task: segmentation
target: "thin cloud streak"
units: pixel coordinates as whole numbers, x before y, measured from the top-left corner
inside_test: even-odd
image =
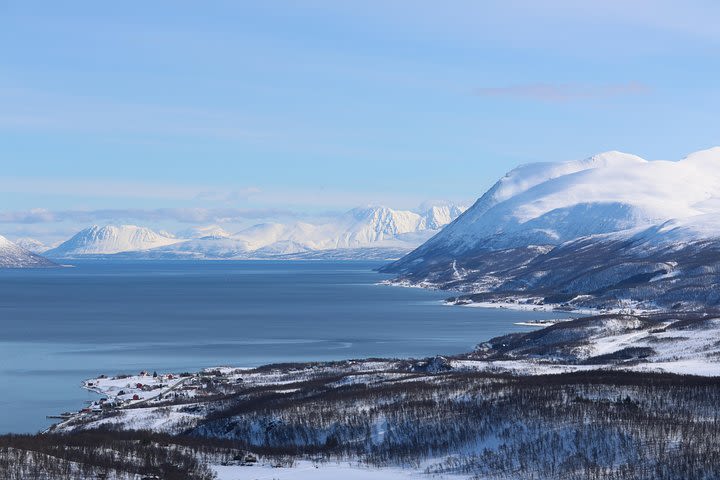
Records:
[[[129,180],[91,179],[64,179],[35,177],[1,177],[0,182],[0,201],[4,200],[6,205],[11,194],[31,196],[53,197],[54,201],[62,201],[64,205],[51,211],[76,209],[87,206],[91,210],[109,198],[118,206],[135,205],[138,200],[146,201],[147,208],[160,208],[180,202],[200,207],[240,207],[288,211],[288,206],[292,206],[293,211],[304,212],[311,214],[325,210],[330,206],[339,209],[347,209],[371,203],[409,209],[426,200],[427,196],[420,194],[412,195],[383,191],[354,191],[315,186],[300,188],[269,186],[196,185],[165,183],[152,183]],[[26,210],[40,216],[42,209]],[[52,203],[43,203],[32,205],[46,208]]]
[[[541,83],[494,87],[482,87],[474,90],[474,95],[486,97],[526,99],[553,102],[564,102],[594,99],[605,99],[614,97],[644,95],[649,94],[652,90],[648,85],[637,82],[626,82],[628,83],[598,85],[580,84],[557,84]]]
[[[300,215],[292,210],[267,208],[250,209],[234,208],[160,208],[156,209],[110,209],[88,210],[59,210],[35,209],[19,211],[0,212],[0,223],[15,224],[26,224],[72,222],[88,223],[123,220],[150,222],[173,221],[181,223],[231,223],[270,218],[295,218]]]
[[[156,183],[133,181],[119,181],[104,179],[66,179],[23,177],[2,177],[0,181],[0,191],[5,194],[12,193],[36,195],[59,195],[67,198],[80,197],[144,199],[226,201],[246,200],[263,192],[257,186],[232,187],[225,187],[202,185],[188,185],[165,183]]]

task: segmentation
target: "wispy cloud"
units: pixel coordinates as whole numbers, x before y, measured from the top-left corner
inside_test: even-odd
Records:
[[[563,84],[540,83],[493,87],[482,87],[474,90],[475,95],[487,97],[496,97],[515,98],[554,102],[560,102],[577,101],[587,99],[600,99],[624,96],[642,95],[650,93],[652,89],[648,85],[638,82],[628,82],[624,83],[598,85],[569,83]]]
[[[33,195],[55,195],[67,198],[103,198],[150,199],[200,201],[222,203],[228,203],[240,201],[246,201],[263,192],[258,186],[238,186],[194,185],[125,180],[114,180],[103,178],[75,179],[63,179],[40,177],[1,177],[0,182],[0,192],[4,194],[13,193]]]
[[[237,208],[160,208],[156,209],[109,209],[87,210],[58,210],[36,209],[0,212],[0,223],[25,224],[68,222],[90,223],[99,222],[112,222],[133,221],[152,222],[173,221],[181,223],[234,223],[252,220],[288,217],[293,218],[297,217],[298,213],[290,210],[269,208],[247,209]]]
[[[257,187],[247,187],[245,188],[235,189],[228,191],[224,191],[212,190],[199,192],[196,196],[197,200],[217,202],[230,203],[244,202],[249,200],[253,196],[262,193],[261,189]]]
[[[177,205],[197,207],[258,208],[287,210],[290,205],[293,211],[316,214],[330,207],[343,210],[370,203],[387,205],[396,208],[413,208],[428,198],[421,193],[411,194],[381,190],[357,190],[316,186],[239,185],[225,184],[190,184],[150,182],[131,180],[115,180],[104,178],[85,178],[13,177],[0,177],[0,218],[10,213],[3,212],[2,205],[8,205],[15,195],[41,200],[26,200],[24,206],[49,208],[52,204],[59,206],[51,210],[104,207],[110,203],[119,207],[141,205],[147,208],[172,207]],[[26,218],[38,217],[47,214],[41,209],[26,209]]]

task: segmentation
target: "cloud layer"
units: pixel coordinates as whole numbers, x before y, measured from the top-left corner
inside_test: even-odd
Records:
[[[270,218],[294,218],[299,215],[294,211],[281,209],[207,208],[159,208],[155,209],[110,209],[88,210],[58,210],[36,209],[0,212],[0,223],[21,224],[53,223],[58,222],[71,222],[90,223],[97,222],[138,221],[153,222],[170,220],[181,223],[231,223]]]

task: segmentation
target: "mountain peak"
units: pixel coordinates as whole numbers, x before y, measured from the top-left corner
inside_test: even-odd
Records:
[[[206,226],[199,226],[188,228],[177,233],[177,238],[202,238],[206,237],[219,238],[228,238],[232,235],[219,225],[208,225]],[[164,232],[158,232],[170,238],[172,236]]]
[[[682,160],[679,163],[696,166],[695,167],[716,169],[720,168],[720,146],[716,146],[707,149],[694,152],[688,155]]]
[[[148,228],[131,225],[108,225],[102,226],[94,225],[79,232],[71,238],[57,247],[46,252],[49,257],[62,258],[86,255],[104,255],[130,251],[143,250],[173,244],[179,240],[162,235]]]
[[[57,267],[58,265],[43,257],[27,250],[21,247],[0,235],[0,268],[34,268]]]
[[[593,155],[584,161],[593,166],[590,168],[605,167],[620,167],[624,165],[629,165],[647,163],[648,161],[636,155],[614,150],[612,150]]]
[[[33,253],[39,254],[45,251],[49,248],[42,242],[36,239],[28,237],[23,237],[19,238],[16,238],[14,243],[22,248],[29,251]]]

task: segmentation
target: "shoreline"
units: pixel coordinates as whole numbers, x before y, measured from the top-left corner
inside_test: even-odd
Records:
[[[541,297],[516,297],[508,296],[503,300],[478,302],[464,297],[474,294],[464,293],[458,290],[449,290],[443,289],[433,284],[415,283],[404,281],[384,280],[375,284],[386,286],[403,288],[429,290],[452,293],[457,293],[456,297],[451,296],[439,301],[444,305],[476,308],[503,309],[522,311],[562,312],[571,314],[586,315],[608,315],[617,314],[642,315],[668,313],[691,313],[689,312],[672,312],[666,309],[657,308],[653,309],[633,307],[602,308],[582,307],[573,307],[565,304],[551,303],[527,303],[532,300],[541,300]],[[452,297],[457,299],[451,301]]]
[[[204,368],[190,373],[167,373],[151,374],[145,370],[136,375],[101,376],[84,380],[81,387],[102,397],[60,422],[54,424],[42,433],[73,431],[76,425],[90,424],[115,412],[125,412],[132,417],[163,406],[210,402],[238,389],[251,388],[269,388],[275,394],[294,394],[299,390],[293,386],[303,378],[308,379],[318,374],[345,377],[342,381],[333,381],[335,388],[356,383],[359,377],[374,378],[373,382],[394,380],[397,375],[414,377],[422,372],[421,379],[444,373],[469,374],[495,374],[527,377],[596,371],[683,375],[691,375],[708,378],[720,377],[720,356],[710,357],[705,355],[714,338],[711,334],[720,326],[720,318],[698,316],[689,331],[684,319],[671,321],[627,315],[607,314],[601,316],[519,322],[513,324],[539,328],[529,332],[513,333],[495,338],[495,344],[481,342],[476,349],[462,354],[421,358],[362,358],[346,360],[282,363],[270,363],[256,367],[221,366]],[[552,327],[564,329],[581,341],[569,339],[577,359],[563,358],[552,349],[563,348],[564,342],[546,346],[542,340],[543,331]],[[640,351],[652,346],[658,350],[646,357],[622,356],[622,352],[634,348]],[[533,350],[533,344],[528,345],[529,353],[523,353],[529,339],[539,340],[537,346],[547,350]],[[685,344],[679,343],[679,332],[683,332]],[[674,321],[680,326],[673,330]],[[516,353],[505,348],[518,349]]]
[[[648,405],[644,399],[674,393],[681,402],[698,398],[693,389],[720,388],[720,345],[715,345],[713,332],[720,331],[720,318],[696,315],[692,318],[643,317],[617,314],[566,320],[548,320],[538,325],[544,329],[502,336],[465,354],[414,359],[374,359],[276,364],[245,368],[213,367],[183,374],[141,372],[137,375],[101,376],[83,381],[82,387],[105,397],[43,433],[69,435],[96,431],[145,432],[182,437],[199,431],[211,438],[235,438],[247,453],[233,460],[206,464],[224,480],[248,478],[266,473],[277,479],[334,478],[367,478],[375,472],[379,478],[429,478],[427,474],[441,474],[432,478],[457,478],[443,467],[447,458],[462,458],[463,449],[428,455],[422,446],[416,453],[418,462],[409,467],[400,456],[389,462],[366,454],[367,448],[381,444],[387,431],[403,430],[399,438],[409,446],[425,445],[425,431],[416,427],[429,423],[436,435],[447,435],[447,421],[457,422],[456,409],[467,411],[465,426],[481,435],[484,427],[471,422],[477,412],[468,398],[486,401],[490,394],[499,408],[510,400],[528,403],[516,412],[527,412],[527,422],[536,422],[535,400],[538,389],[547,386],[546,395],[561,389],[557,401],[566,402],[565,410],[592,407],[606,415],[608,407],[636,412],[638,406]],[[329,438],[351,445],[360,434],[366,447],[340,449]],[[404,415],[393,424],[387,422],[394,415]],[[557,420],[552,415],[547,424],[550,429]],[[504,419],[496,418],[497,425],[505,429]],[[591,391],[578,402],[578,392]],[[439,405],[435,398],[449,398]],[[326,437],[327,431],[334,432],[337,437]],[[538,431],[540,440],[547,428]],[[649,345],[658,349],[648,354]],[[312,448],[302,449],[307,441]]]
[[[633,315],[642,315],[668,313],[667,311],[659,309],[655,310],[634,308],[617,308],[609,309],[587,308],[569,308],[559,304],[529,304],[506,301],[496,301],[476,302],[471,300],[451,302],[453,301],[443,300],[444,304],[450,306],[454,306],[476,308],[489,308],[523,311],[562,312],[571,314],[586,315],[620,315],[624,314]]]
[[[49,440],[102,433],[108,441],[155,441],[158,447],[188,449],[183,439],[192,438],[196,428],[205,433],[208,444],[197,445],[197,458],[219,475],[218,480],[236,480],[242,478],[312,479],[468,478],[464,469],[448,469],[464,458],[472,464],[472,448],[478,441],[497,454],[525,445],[528,430],[524,425],[535,425],[539,417],[544,423],[531,431],[533,442],[538,444],[558,423],[582,430],[585,418],[614,420],[619,428],[627,427],[628,415],[647,411],[650,416],[635,417],[640,425],[658,427],[654,398],[675,399],[660,405],[662,418],[675,410],[676,405],[687,409],[689,400],[711,409],[719,383],[715,379],[637,370],[608,370],[599,365],[585,365],[573,371],[539,371],[533,376],[470,368],[474,360],[437,358],[426,361],[361,361],[332,364],[307,364],[238,370],[228,367],[199,371],[236,388],[224,395],[206,395],[208,387],[200,387],[196,396],[183,402],[155,403],[118,412],[102,411],[48,435]],[[382,446],[387,431],[408,450],[393,450],[393,444],[384,446],[380,456],[368,452],[368,448]],[[500,411],[498,415],[478,416],[476,403],[489,402]],[[519,422],[515,429],[499,443],[494,432],[507,432],[506,417]],[[340,444],[349,446],[339,449],[324,436],[329,427]],[[459,425],[471,438],[454,436],[448,425]],[[229,454],[208,455],[214,448],[233,448]],[[437,449],[432,439],[449,439],[446,448]],[[123,377],[99,384],[101,392]],[[608,446],[616,445],[616,436],[608,436]],[[608,417],[608,408],[624,415]],[[655,435],[640,438],[641,446]],[[574,449],[566,453],[572,459]]]
[[[622,309],[609,310],[589,309],[568,309],[556,304],[536,305],[538,304],[505,301],[474,302],[470,301],[461,303],[444,300],[437,300],[442,306],[462,306],[476,308],[523,311],[528,312],[553,312],[582,315],[602,315],[639,314],[659,313],[652,311],[633,311],[627,312]],[[504,370],[516,375],[536,375],[546,373],[563,373],[568,371],[579,370],[579,366],[539,363],[523,359],[512,361],[481,361],[463,362],[462,368],[471,367],[475,370]],[[153,393],[152,398],[129,387],[130,380],[125,382],[127,393],[138,394],[140,399],[122,398],[125,404],[118,406],[119,411],[148,403],[155,397],[161,397],[170,393],[182,384],[175,379],[174,383]],[[532,320],[513,322],[514,325],[534,328],[538,331],[555,325],[574,321],[577,317],[565,319]],[[83,382],[82,388],[101,396],[106,396],[113,400],[118,396],[104,388],[98,388],[97,379],[89,379]],[[85,410],[73,414],[71,418],[50,426],[45,431],[51,431],[92,412]],[[222,367],[223,370],[239,372],[245,370],[264,368],[277,364],[271,362],[259,367]],[[402,285],[383,280],[375,285],[428,289],[421,285]],[[189,382],[201,376],[209,370],[217,370],[221,368],[207,368],[190,374]],[[327,361],[315,362],[310,360],[299,364],[317,364],[324,365],[336,363],[339,361]],[[99,400],[90,403],[89,411],[95,408],[96,413],[102,409]],[[137,376],[126,376],[136,383],[147,383]],[[365,363],[371,360],[362,358],[353,361]],[[648,364],[644,367],[653,370],[653,365]],[[478,338],[478,343],[482,344],[483,340]],[[521,300],[527,302],[527,297]],[[403,359],[409,361],[416,359]],[[457,354],[461,356],[468,354]]]

